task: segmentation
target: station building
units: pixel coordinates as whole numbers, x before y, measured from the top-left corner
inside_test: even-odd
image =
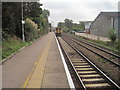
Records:
[[[90,29],[90,33],[97,36],[108,37],[109,37],[109,35],[110,29],[114,29],[117,34],[118,37],[118,21],[120,18],[120,12],[101,12],[97,17],[91,24]]]
[[[92,21],[86,21],[85,24],[85,32],[89,34],[90,34],[90,28]]]

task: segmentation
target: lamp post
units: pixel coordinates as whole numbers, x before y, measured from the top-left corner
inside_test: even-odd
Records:
[[[120,54],[120,17],[119,12],[120,14],[120,0],[118,3],[118,44],[119,56]]]
[[[54,22],[52,22],[52,32],[54,27]]]
[[[25,41],[24,28],[25,21],[23,19],[23,0],[22,1],[22,6],[21,4],[22,8],[22,40]]]

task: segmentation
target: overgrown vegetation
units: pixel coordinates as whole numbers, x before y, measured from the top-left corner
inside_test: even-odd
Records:
[[[105,41],[95,40],[90,40],[90,42],[93,42],[106,48],[110,49],[114,51],[119,52],[118,49],[118,41],[114,41],[114,43],[113,43],[109,41],[103,42]]]
[[[2,55],[3,59],[5,58],[22,47],[28,43],[38,38],[42,35],[48,32],[49,23],[48,18],[50,14],[50,12],[48,10],[44,9],[42,10],[40,2],[23,2],[23,18],[25,22],[24,28],[25,38],[26,43],[22,41],[22,22],[21,24],[22,18],[22,7],[21,9],[22,3],[20,2],[3,2],[2,5],[2,36],[3,36],[2,41],[3,39],[2,46],[3,46]]]
[[[38,38],[38,29],[37,31],[38,25],[33,22],[33,21],[28,18],[27,20],[26,18],[25,24],[26,22],[25,29],[25,38],[26,36],[25,40],[27,41],[31,41],[37,38]]]
[[[117,36],[115,30],[114,29],[110,29],[109,32],[109,36],[112,43],[114,43],[116,41],[117,37],[115,36]]]
[[[2,59],[3,59],[9,56],[13,53],[20,49],[22,47],[30,43],[28,42],[24,42],[20,40],[18,40],[14,38],[10,38],[7,40],[3,40],[2,51]]]
[[[73,36],[80,39],[84,39],[88,41],[89,42],[93,43],[100,46],[107,48],[116,52],[119,52],[118,45],[118,41],[117,40],[113,42],[115,43],[113,43],[110,41],[105,42],[100,40],[92,40],[81,36],[77,36],[73,34],[70,34]]]

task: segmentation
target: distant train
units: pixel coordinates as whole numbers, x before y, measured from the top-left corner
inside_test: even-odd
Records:
[[[61,36],[62,30],[60,27],[56,27],[55,32],[56,37],[57,36]]]

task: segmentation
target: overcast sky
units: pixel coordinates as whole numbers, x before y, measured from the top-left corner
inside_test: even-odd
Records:
[[[101,11],[106,12],[114,11],[118,11],[118,3],[120,0],[40,0],[40,2],[44,5],[41,7],[49,10],[51,15],[50,14],[49,20],[50,22],[54,22],[54,26],[56,26],[58,22],[63,22],[65,18],[71,19],[74,21],[72,22],[79,23],[79,21],[93,21]]]

